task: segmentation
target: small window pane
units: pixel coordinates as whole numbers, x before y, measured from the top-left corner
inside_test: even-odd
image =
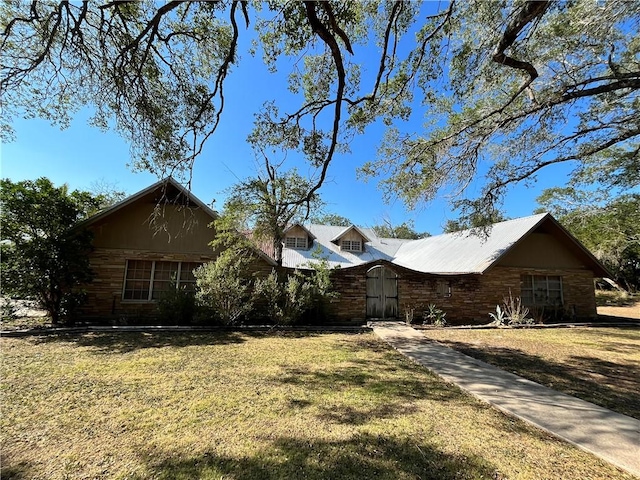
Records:
[[[126,275],[123,296],[123,300],[148,300],[153,261],[133,260],[128,260],[126,267]]]
[[[295,248],[296,246],[296,238],[294,237],[286,237],[285,240],[285,246],[288,248]]]
[[[163,262],[157,261],[155,265],[152,299],[157,300],[165,293],[176,287],[178,279],[177,277],[178,269],[178,262]]]

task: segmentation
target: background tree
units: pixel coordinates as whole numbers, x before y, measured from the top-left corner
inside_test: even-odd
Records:
[[[353,225],[353,222],[349,219],[343,216],[333,213],[325,213],[321,214],[311,215],[308,221],[313,224],[323,225],[342,226],[347,227]]]
[[[550,212],[603,263],[612,274],[617,283],[626,287],[628,291],[633,292],[640,290],[640,194],[629,194],[610,199],[605,199],[599,203],[592,192],[567,187],[548,189],[537,199],[542,209]]]
[[[265,157],[265,169],[254,178],[250,178],[235,185],[229,189],[229,194],[223,210],[232,214],[237,220],[236,228],[246,233],[251,232],[253,238],[258,242],[270,242],[274,253],[274,259],[281,265],[284,236],[286,228],[296,222],[302,222],[309,212],[320,207],[320,201],[319,196],[315,194],[308,198],[304,205],[300,203],[300,199],[306,197],[311,187],[311,182],[299,175],[296,168],[282,173]]]
[[[64,126],[78,109],[88,104],[96,108],[93,123],[103,128],[114,127],[131,143],[134,166],[163,175],[184,173],[187,184],[194,161],[219,124],[225,103],[224,88],[232,68],[239,60],[240,37],[253,25],[264,60],[272,71],[290,67],[288,87],[296,103],[285,112],[282,104],[266,103],[257,116],[251,141],[267,149],[296,152],[312,169],[306,194],[297,201],[307,203],[322,185],[336,152],[346,152],[351,139],[377,120],[389,127],[378,159],[361,170],[364,177],[382,177],[382,186],[388,198],[399,196],[410,208],[445,192],[466,217],[494,215],[510,185],[531,179],[549,165],[569,163],[579,176],[598,169],[608,171],[604,186],[614,183],[621,188],[638,185],[639,125],[637,107],[640,78],[639,43],[640,3],[621,0],[567,2],[515,0],[499,3],[480,0],[447,3],[374,1],[356,2],[164,2],[33,2],[6,1],[0,5],[1,51],[0,89],[3,93],[3,138],[11,137],[11,119],[16,115],[41,116]],[[427,115],[424,132],[405,132],[401,124],[420,103]],[[466,188],[483,171],[488,170],[479,196]]]
[[[55,187],[46,177],[33,181],[13,182],[7,179],[1,180],[0,201],[0,219],[2,226],[0,245],[2,252],[2,295],[13,298],[35,300],[40,307],[47,311],[54,326],[64,321],[70,322],[74,304],[79,300],[78,287],[92,278],[87,255],[91,248],[91,235],[89,231],[74,227],[78,221],[86,217],[87,212],[95,210],[98,202],[90,193],[77,191],[69,192],[67,186]]]
[[[448,220],[443,227],[443,233],[451,233],[471,229],[484,229],[492,224],[508,220],[501,211],[494,211],[491,215],[481,214],[470,215],[463,219],[453,220]]]
[[[399,225],[393,226],[389,218],[385,218],[382,224],[373,226],[372,228],[379,237],[388,238],[411,239],[419,239],[431,236],[428,232],[424,232],[420,233],[416,231],[413,221],[404,222]]]
[[[107,208],[127,198],[128,196],[126,192],[118,189],[118,187],[116,183],[102,179],[92,182],[90,185],[89,191],[95,199],[96,198],[100,203],[99,208],[102,209]]]

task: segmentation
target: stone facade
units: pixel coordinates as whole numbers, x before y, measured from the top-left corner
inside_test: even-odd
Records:
[[[90,260],[91,267],[95,275],[93,282],[85,287],[87,294],[87,300],[80,313],[84,319],[117,322],[135,323],[136,319],[154,317],[157,312],[157,301],[135,301],[123,299],[123,290],[125,278],[127,260],[147,260],[181,262],[194,262],[205,263],[215,259],[215,255],[162,253],[148,251],[98,248],[92,252]],[[251,272],[259,277],[268,275],[274,268],[262,259],[256,259],[250,267]]]
[[[416,272],[385,262],[378,262],[355,267],[336,270],[333,275],[334,288],[341,294],[330,306],[330,312],[333,318],[340,321],[364,320],[366,316],[366,272],[375,265],[381,264],[398,274],[398,314],[402,319],[406,312],[412,309],[417,321],[431,303],[446,312],[448,324],[481,324],[490,322],[489,312],[495,312],[496,305],[501,304],[510,291],[514,297],[520,296],[520,283],[521,275],[549,275],[562,277],[565,314],[579,318],[591,318],[596,316],[596,307],[592,272],[588,270],[546,269],[533,269],[497,266],[483,274],[455,275],[435,275]],[[443,285],[450,288],[450,297],[447,290]]]
[[[155,313],[157,306],[156,302],[127,301],[123,299],[123,290],[127,260],[148,260],[182,262],[206,262],[214,259],[214,255],[162,253],[147,251],[97,248],[91,253],[90,264],[95,276],[93,282],[86,287],[87,300],[81,312],[82,316],[89,319],[116,320],[124,318],[131,318],[151,316]]]

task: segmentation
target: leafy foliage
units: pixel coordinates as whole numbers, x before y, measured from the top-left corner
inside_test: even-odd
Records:
[[[494,211],[491,215],[487,216],[480,214],[474,214],[469,216],[465,219],[453,220],[448,220],[443,229],[443,233],[451,233],[471,229],[482,229],[490,226],[491,224],[501,222],[508,219],[499,211]]]
[[[538,198],[538,202],[545,210],[549,211],[605,265],[617,282],[625,286],[630,291],[637,291],[640,287],[640,194],[631,193],[612,199],[603,199],[595,192],[567,187],[546,190],[543,195]]]
[[[466,218],[494,216],[510,185],[534,179],[537,172],[551,165],[570,164],[582,179],[605,172],[598,182],[619,188],[638,185],[638,92],[640,88],[639,39],[640,3],[621,0],[564,2],[516,0],[501,3],[478,0],[445,3],[373,1],[355,2],[204,2],[172,1],[161,4],[148,0],[140,2],[3,2],[0,8],[1,54],[0,88],[3,92],[2,138],[11,138],[11,121],[16,115],[41,116],[65,127],[77,110],[87,105],[95,107],[94,124],[102,128],[115,127],[131,144],[135,167],[164,175],[186,173],[187,177],[205,142],[216,132],[225,106],[224,88],[240,58],[242,24],[257,31],[253,53],[261,52],[268,68],[273,72],[290,67],[287,86],[297,104],[267,102],[257,114],[250,140],[259,151],[293,152],[310,166],[306,193],[295,201],[307,205],[325,181],[335,154],[348,151],[350,141],[378,120],[388,128],[378,158],[361,169],[364,178],[383,176],[381,184],[388,199],[399,196],[410,208],[446,192]],[[424,132],[405,132],[402,126],[420,102],[427,115]],[[474,181],[479,175],[486,176],[480,185]]]
[[[379,237],[386,238],[411,239],[419,239],[429,237],[431,235],[427,232],[420,233],[416,231],[413,221],[402,222],[402,224],[394,226],[389,222],[385,222],[385,223],[371,227]]]
[[[0,198],[2,231],[0,245],[2,252],[2,294],[14,298],[36,300],[41,308],[47,311],[54,325],[64,321],[71,322],[73,311],[82,300],[82,292],[77,288],[92,279],[88,256],[91,246],[92,235],[88,230],[73,227],[96,208],[100,201],[87,192],[74,191],[69,193],[67,186],[55,187],[46,177],[33,181],[13,182],[5,178],[1,182]]]
[[[274,321],[277,325],[294,323],[299,320],[306,311],[311,307],[313,295],[313,286],[301,272],[297,270],[291,274],[286,275],[284,280],[279,279],[279,276],[275,269],[265,278],[261,278],[256,281],[255,291],[258,296],[262,297],[266,305],[266,311],[270,319]]]
[[[353,222],[349,219],[343,216],[333,213],[323,213],[325,214],[313,215],[309,219],[311,223],[316,224],[323,225],[342,226],[347,227],[353,225]]]
[[[294,222],[302,221],[309,212],[319,206],[320,202],[318,195],[314,194],[309,198],[305,208],[299,201],[306,196],[311,186],[310,182],[298,174],[297,170],[293,169],[281,174],[276,168],[266,160],[264,172],[255,178],[251,178],[237,184],[229,189],[230,194],[223,209],[236,219],[235,228],[241,231],[250,232],[256,241],[262,241],[271,242],[276,262],[282,264],[282,255],[284,236],[284,230]]]
[[[197,287],[196,298],[199,303],[209,308],[223,325],[236,325],[243,317],[252,311],[255,298],[254,291],[254,280],[249,270],[251,257],[238,255],[236,251],[229,249],[221,252],[215,261],[204,264],[194,271]]]
[[[429,324],[440,327],[444,327],[447,325],[446,318],[446,313],[442,309],[438,308],[436,304],[429,304],[427,309],[424,313],[423,324]]]

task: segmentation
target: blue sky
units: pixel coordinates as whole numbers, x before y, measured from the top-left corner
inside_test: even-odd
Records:
[[[73,189],[90,189],[92,183],[100,181],[115,185],[118,189],[131,194],[146,187],[158,179],[148,172],[134,173],[128,166],[130,156],[128,144],[114,132],[103,132],[86,124],[91,111],[85,110],[76,115],[70,127],[64,131],[40,119],[16,120],[14,124],[17,140],[1,146],[1,176],[15,181],[45,176],[51,179],[56,185],[66,183]],[[211,138],[195,165],[192,187],[193,193],[206,203],[215,200],[214,208],[221,209],[225,196],[224,191],[239,180],[255,174],[258,167],[254,154],[245,140],[253,127],[253,115],[266,100],[289,101],[286,97],[286,85],[281,75],[269,75],[260,57],[254,58],[244,52],[239,66],[234,69],[226,87],[226,108],[217,133]],[[363,182],[356,179],[356,168],[375,158],[384,130],[380,125],[374,125],[351,143],[351,153],[336,155],[329,170],[328,180],[319,193],[327,205],[325,210],[348,217],[356,224],[366,227],[381,223],[383,218],[389,218],[395,225],[413,219],[417,230],[438,235],[447,220],[457,218],[442,198],[415,211],[407,211],[399,200],[389,204],[384,203],[375,181]],[[507,217],[517,217],[531,214],[536,207],[535,198],[546,188],[566,182],[567,167],[541,171],[537,182],[529,187],[520,185],[513,189],[504,204]],[[415,115],[408,128],[420,131],[423,120],[420,115]],[[303,164],[298,164],[301,174],[307,173]]]

